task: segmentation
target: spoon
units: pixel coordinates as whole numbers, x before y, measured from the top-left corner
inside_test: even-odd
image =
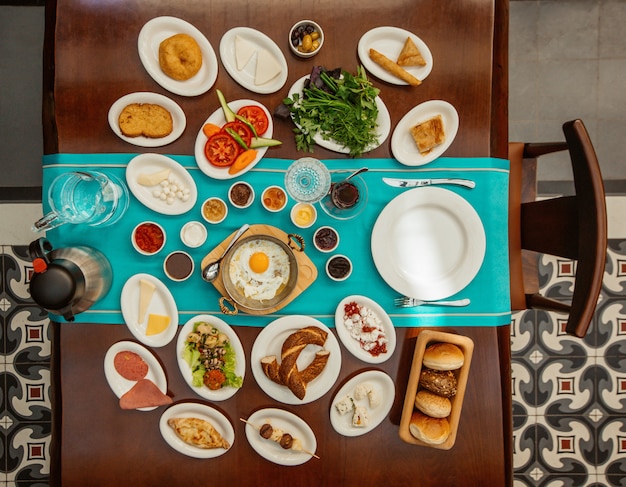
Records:
[[[205,267],[202,271],[202,277],[205,281],[209,282],[213,282],[217,278],[219,271],[220,263],[228,252],[232,247],[237,240],[248,230],[249,226],[248,224],[244,224],[237,232],[231,240],[222,254],[218,259]]]
[[[361,173],[368,171],[368,167],[364,167],[355,171],[344,179],[336,183],[332,183],[329,189],[328,194],[331,194],[333,190],[333,187],[337,185],[338,184],[343,183],[349,180],[355,176]]]

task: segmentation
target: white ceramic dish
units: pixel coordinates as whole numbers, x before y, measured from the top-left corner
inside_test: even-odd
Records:
[[[394,354],[396,343],[396,335],[394,326],[390,318],[383,308],[377,303],[369,298],[359,295],[352,295],[343,299],[337,307],[335,315],[335,328],[341,341],[347,350],[357,358],[367,363],[378,364],[386,361]],[[375,356],[371,354],[362,347],[359,341],[351,336],[349,330],[345,327],[343,318],[345,305],[355,301],[358,305],[367,307],[377,316],[381,323],[387,341],[386,352]]]
[[[317,442],[314,433],[307,423],[294,414],[281,409],[268,408],[256,411],[248,418],[245,430],[248,441],[254,450],[262,457],[274,463],[285,466],[296,466],[307,462],[311,458],[317,447]],[[284,449],[278,443],[261,437],[258,430],[264,423],[270,423],[273,427],[282,429],[285,433],[289,433],[292,437],[300,440],[303,449],[308,452]]]
[[[195,144],[194,149],[195,158],[199,168],[204,174],[215,179],[225,180],[240,177],[254,167],[260,161],[267,151],[268,147],[262,147],[257,149],[257,155],[254,161],[241,171],[235,174],[229,174],[228,167],[223,168],[214,166],[210,164],[205,155],[204,149],[208,139],[201,129],[207,123],[212,123],[222,127],[226,122],[222,108],[220,107],[212,113],[202,125],[198,133]],[[269,122],[267,131],[263,135],[264,138],[272,138],[273,132],[273,122],[271,114],[267,108],[259,102],[248,99],[242,99],[228,102],[229,107],[235,112],[245,106],[254,105],[260,107],[265,111]]]
[[[149,92],[135,92],[123,96],[113,103],[108,112],[108,122],[113,132],[121,139],[131,144],[142,147],[158,147],[167,145],[178,139],[182,134],[186,127],[186,117],[182,109],[177,103],[165,96],[160,94]],[[168,110],[172,117],[173,129],[169,135],[159,138],[151,138],[142,136],[134,137],[127,137],[121,131],[119,125],[119,117],[124,108],[132,103],[146,104],[146,103],[159,105]]]
[[[426,62],[426,66],[404,66],[403,68],[418,79],[422,81],[430,74],[433,66],[433,57],[428,47],[419,37],[412,33],[401,28],[386,26],[382,26],[370,30],[363,35],[359,40],[357,49],[360,61],[369,72],[381,80],[397,85],[408,85],[408,83],[393,75],[371,60],[369,56],[369,49],[373,48],[390,59],[395,62],[403,47],[407,37],[411,38],[417,47]]]
[[[146,153],[134,157],[128,164],[125,175],[128,187],[135,197],[145,206],[159,213],[169,215],[177,215],[185,213],[193,208],[197,199],[197,188],[193,179],[187,170],[174,159],[160,154]],[[137,180],[140,174],[152,174],[165,169],[170,169],[170,179],[174,180],[189,190],[189,196],[186,202],[176,197],[171,205],[154,195],[154,189],[160,190],[159,186],[146,186],[139,184]]]
[[[226,453],[229,449],[220,448],[208,449],[200,448],[189,444],[183,441],[167,423],[170,418],[197,418],[209,422],[222,436],[229,443],[231,448],[235,440],[235,436],[233,427],[228,419],[222,413],[208,405],[190,402],[182,402],[174,405],[165,410],[161,416],[159,422],[159,427],[161,434],[168,445],[184,455],[195,458],[207,459],[218,457]]]
[[[218,72],[218,63],[216,54],[212,46],[205,36],[193,25],[179,18],[167,16],[161,16],[148,21],[142,28],[138,37],[138,50],[141,62],[148,73],[162,87],[173,93],[184,96],[195,96],[203,94],[211,88],[216,80]],[[162,41],[172,36],[180,33],[187,34],[193,37],[198,44],[202,52],[203,62],[201,67],[197,74],[188,80],[180,81],[169,77],[161,69],[159,63],[159,46]]]
[[[395,398],[395,387],[392,379],[384,372],[375,370],[371,370],[362,373],[354,377],[341,387],[333,399],[330,410],[330,420],[335,431],[344,436],[360,436],[370,432],[375,428],[386,418],[390,411]],[[363,427],[356,427],[352,425],[352,420],[353,414],[350,412],[340,415],[334,405],[348,395],[353,398],[355,406],[366,407],[369,421],[367,426]],[[357,400],[354,396],[354,389],[361,384],[369,384],[378,396],[380,400],[380,404],[375,407],[370,406],[368,398],[364,398]]]
[[[450,103],[440,100],[432,100],[423,103],[410,110],[400,121],[394,130],[391,141],[391,147],[393,155],[398,161],[407,166],[419,166],[424,165],[440,157],[449,147],[455,139],[459,126],[459,117],[457,111]],[[411,127],[441,114],[445,133],[445,139],[443,143],[435,147],[427,154],[421,155],[410,132]]]
[[[321,322],[311,317],[300,315],[292,315],[279,318],[268,325],[259,333],[253,345],[251,353],[251,369],[256,381],[264,392],[273,399],[282,403],[295,405],[313,402],[327,393],[332,387],[337,379],[341,366],[341,351],[337,340],[332,332]],[[289,335],[306,326],[316,326],[328,332],[328,336],[324,348],[330,352],[329,360],[321,374],[307,385],[306,394],[302,400],[298,399],[287,387],[275,383],[265,376],[261,366],[261,359],[266,356],[275,355],[280,363],[282,344]],[[301,353],[297,362],[300,370],[310,363],[320,347],[309,344]]]
[[[288,73],[288,66],[283,53],[273,40],[265,34],[257,30],[247,27],[236,27],[226,32],[221,38],[219,50],[222,63],[229,74],[235,81],[245,88],[255,93],[264,94],[274,93],[282,88],[286,82]],[[255,84],[255,77],[257,60],[259,53],[262,49],[269,53],[281,67],[281,72],[266,83],[259,85]],[[237,36],[258,47],[241,70],[237,69],[235,49],[235,40]]]
[[[406,191],[395,198],[382,210],[373,227],[371,245],[374,262],[379,273],[388,285],[401,294],[423,300],[435,300],[449,297],[466,287],[478,273],[484,258],[486,247],[485,231],[481,220],[475,209],[466,200],[450,190],[436,187],[423,187]]]
[[[376,102],[378,109],[377,126],[378,143],[368,148],[368,151],[374,150],[385,142],[391,131],[391,118],[388,110],[382,99],[378,95]],[[332,140],[325,140],[320,134],[316,134],[313,138],[316,144],[319,146],[338,153],[348,154],[350,150],[343,146]],[[305,80],[311,75],[305,75],[294,83],[290,89],[288,95],[291,99],[294,93],[302,94]]]
[[[152,275],[140,273],[129,278],[123,286],[121,296],[121,310],[125,323],[135,338],[144,344],[153,347],[161,347],[167,345],[175,336],[178,326],[178,310],[172,295],[166,286],[158,279]],[[141,278],[151,282],[156,288],[148,307],[144,323],[138,323],[140,288]],[[148,317],[150,313],[167,316],[171,319],[169,326],[161,333],[154,335],[146,335]]]
[[[127,380],[116,371],[114,364],[114,358],[119,352],[128,351],[136,353],[145,361],[148,366],[148,371],[145,378],[151,380],[165,395],[167,392],[167,380],[163,369],[161,365],[154,355],[147,349],[139,344],[131,341],[121,341],[112,345],[108,350],[105,356],[104,363],[104,370],[106,379],[114,394],[119,398],[131,389],[136,383],[136,381]],[[156,407],[138,408],[139,411],[153,411]]]
[[[192,384],[192,372],[189,366],[182,356],[187,336],[192,332],[196,322],[203,321],[212,325],[218,329],[227,336],[236,355],[235,374],[245,379],[246,361],[244,350],[240,340],[238,336],[228,324],[219,318],[211,315],[197,315],[188,320],[180,330],[176,344],[177,358],[179,369],[184,379],[192,390],[200,396],[211,401],[220,401],[228,399],[238,392],[240,388],[230,387],[224,387],[218,390],[212,390],[205,386],[195,387]]]

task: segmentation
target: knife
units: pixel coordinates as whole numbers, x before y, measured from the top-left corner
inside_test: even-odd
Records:
[[[474,181],[466,179],[443,178],[437,179],[400,179],[383,177],[383,182],[390,186],[397,187],[402,187],[409,188],[443,184],[460,185],[469,188],[474,188],[476,185]]]

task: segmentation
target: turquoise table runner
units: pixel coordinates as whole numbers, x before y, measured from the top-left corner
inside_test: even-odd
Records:
[[[228,219],[217,225],[208,224],[208,241],[199,249],[186,249],[195,260],[196,270],[191,278],[181,283],[170,281],[162,270],[163,257],[171,251],[184,248],[179,236],[180,229],[188,220],[202,220],[200,208],[207,196],[218,196],[227,201],[227,192],[234,180],[214,180],[200,171],[193,156],[171,155],[190,172],[198,187],[198,200],[193,209],[183,215],[171,216],[159,214],[145,207],[131,194],[130,207],[122,220],[111,227],[97,228],[80,225],[64,225],[48,232],[47,237],[55,248],[86,244],[103,251],[115,269],[111,291],[90,309],[77,317],[77,321],[99,323],[123,323],[120,307],[121,289],[128,278],[137,273],[148,273],[158,278],[168,286],[177,304],[180,325],[196,314],[214,314],[223,317],[218,306],[219,292],[200,277],[200,262],[210,251],[244,223],[273,225],[288,233],[296,233],[305,237],[307,254],[317,267],[319,275],[315,282],[280,312],[262,316],[238,315],[225,318],[232,325],[263,326],[281,316],[299,314],[313,316],[332,328],[337,304],[346,296],[355,294],[369,297],[385,308],[396,326],[496,326],[510,323],[510,304],[508,262],[508,161],[494,158],[441,158],[423,167],[408,168],[391,159],[345,159],[324,161],[331,171],[353,171],[366,164],[370,170],[362,175],[368,186],[369,198],[364,212],[355,219],[344,221],[335,220],[318,208],[318,221],[309,229],[299,229],[290,222],[289,210],[293,203],[280,213],[269,213],[261,206],[260,191],[271,184],[283,185],[285,171],[292,160],[264,158],[261,164],[239,178],[252,184],[258,194],[252,206],[244,210],[229,207]],[[383,176],[428,178],[441,177],[472,178],[476,183],[476,189],[445,186],[464,198],[476,209],[485,227],[487,247],[483,264],[474,280],[450,299],[471,298],[471,304],[463,309],[428,306],[406,309],[394,308],[393,299],[399,295],[380,278],[373,261],[370,246],[372,228],[380,211],[404,189],[389,187],[382,182]],[[138,154],[57,154],[43,157],[43,178],[44,195],[54,177],[65,171],[93,169],[116,175],[125,181],[126,164]],[[313,230],[322,225],[332,225],[340,233],[340,244],[336,252],[348,255],[355,265],[352,275],[344,282],[336,283],[325,276],[324,267],[329,255],[316,250],[312,244]],[[133,249],[129,235],[136,224],[147,219],[156,220],[164,226],[168,236],[165,249],[155,256],[141,256]],[[44,212],[50,210],[44,197]]]

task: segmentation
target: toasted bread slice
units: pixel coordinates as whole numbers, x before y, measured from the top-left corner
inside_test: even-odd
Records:
[[[150,138],[161,138],[170,134],[173,130],[173,121],[170,112],[161,106],[156,104],[147,104],[134,103],[125,107],[120,114],[118,120],[119,126],[122,134],[128,137],[137,137],[142,136]]]
[[[429,153],[434,148],[444,142],[445,138],[445,132],[441,115],[438,115],[430,119],[416,125],[411,128],[410,131],[420,153],[424,155]]]
[[[426,62],[423,57],[413,40],[409,37],[407,37],[402,50],[399,55],[396,61],[398,65],[403,66],[425,66]]]

